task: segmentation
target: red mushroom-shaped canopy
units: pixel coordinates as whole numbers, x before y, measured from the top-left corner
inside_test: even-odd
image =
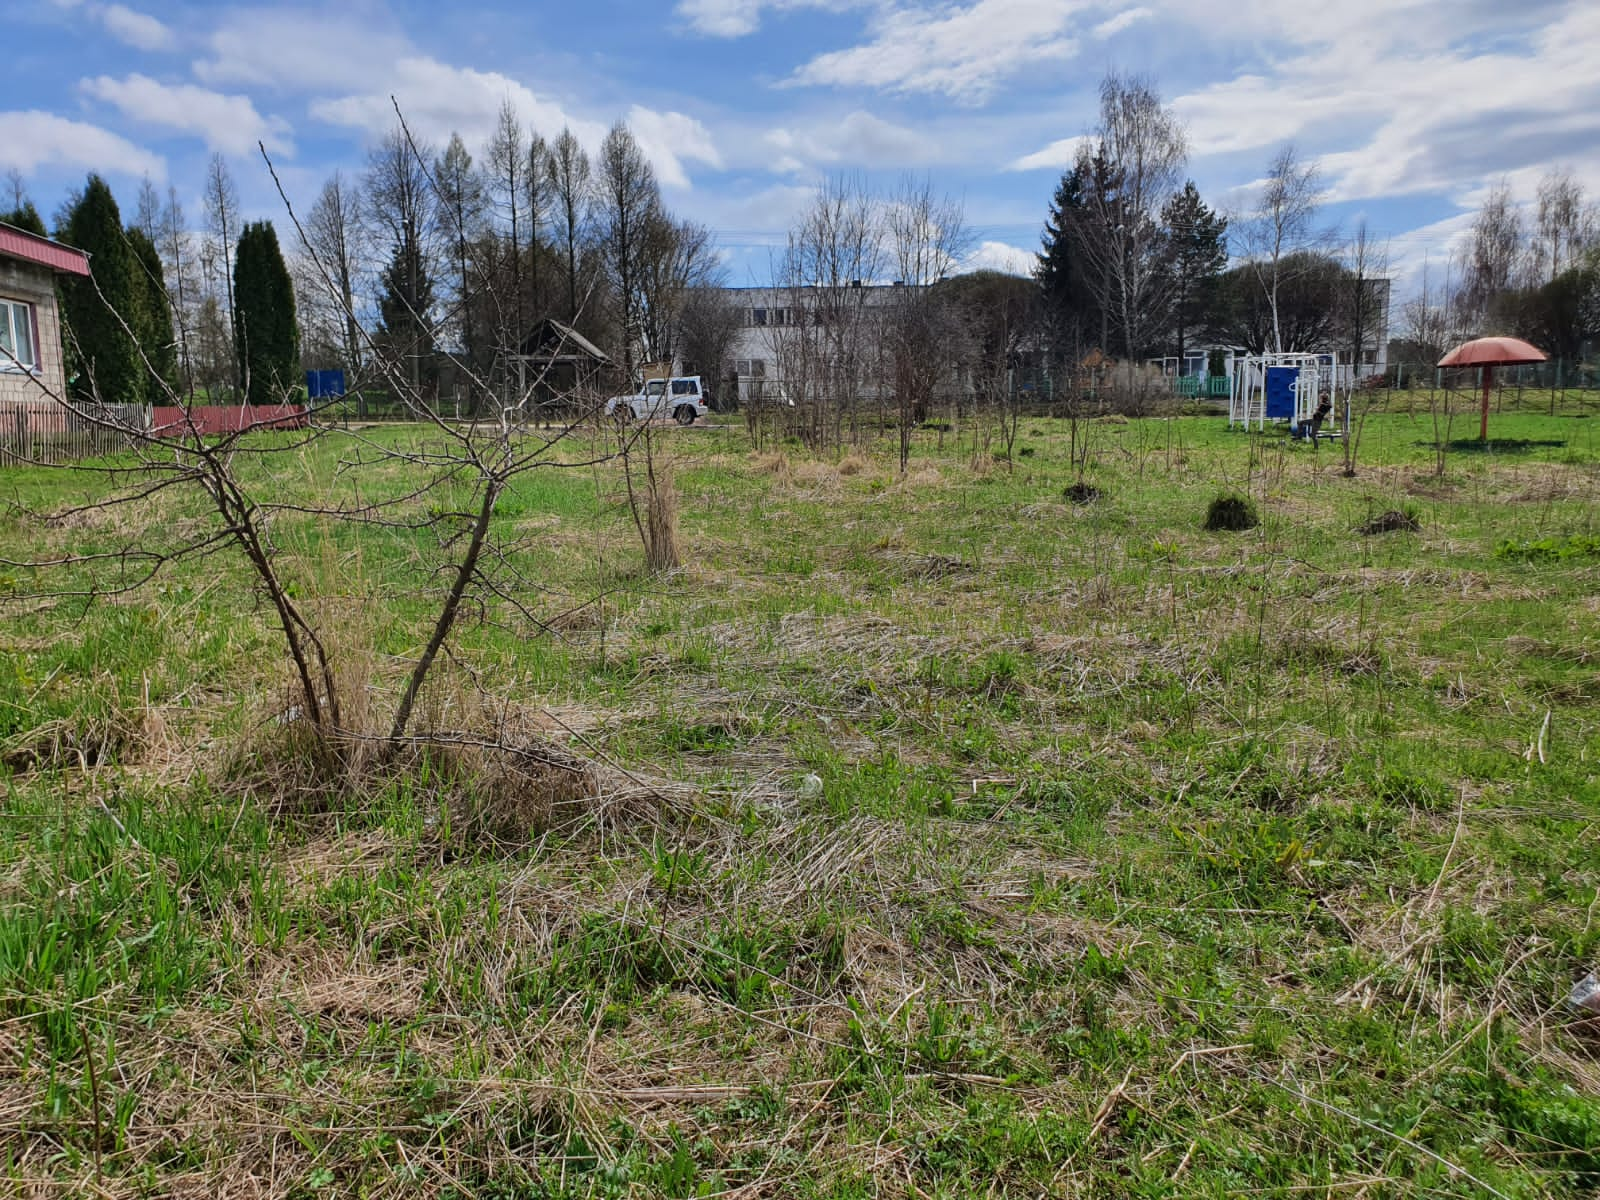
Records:
[[[1528,342],[1512,337],[1493,336],[1480,338],[1463,343],[1450,351],[1437,363],[1439,367],[1456,367],[1527,364],[1547,361],[1547,356]]]
[[[1487,442],[1489,403],[1494,366],[1527,364],[1547,361],[1547,356],[1529,343],[1516,338],[1495,336],[1480,338],[1466,342],[1454,348],[1439,361],[1438,367],[1481,367],[1482,389],[1480,440]]]

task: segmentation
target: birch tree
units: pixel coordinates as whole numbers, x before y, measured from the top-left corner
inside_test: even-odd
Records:
[[[1304,253],[1315,245],[1314,222],[1322,194],[1316,164],[1302,162],[1293,143],[1282,148],[1272,160],[1255,209],[1244,224],[1245,244],[1252,273],[1264,294],[1271,321],[1273,353],[1283,353],[1285,344],[1280,303],[1284,286],[1302,265],[1316,261],[1315,257]]]

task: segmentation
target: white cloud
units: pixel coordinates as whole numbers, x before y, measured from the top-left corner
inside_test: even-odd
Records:
[[[1141,21],[1154,17],[1153,10],[1143,5],[1121,12],[1097,25],[1093,32],[1096,39],[1105,40]]]
[[[734,38],[748,35],[758,31],[764,11],[784,11],[808,8],[839,11],[868,4],[871,0],[680,0],[673,11],[695,32],[710,37]]]
[[[1020,157],[1007,165],[1009,171],[1023,171],[1047,168],[1058,170],[1070,168],[1076,161],[1080,148],[1093,144],[1094,139],[1089,134],[1056,140],[1039,151]]]
[[[312,116],[330,124],[358,129],[379,137],[396,125],[394,103],[398,103],[409,128],[420,141],[442,144],[456,131],[476,154],[489,139],[503,103],[509,99],[525,128],[536,129],[550,138],[567,125],[590,150],[598,146],[606,131],[601,124],[572,117],[563,107],[501,73],[454,67],[428,57],[410,56],[389,64],[386,74],[377,80],[361,80],[371,89],[318,100],[308,106]]]
[[[121,41],[136,48],[148,51],[168,50],[176,46],[176,38],[172,31],[158,19],[120,4],[110,4],[99,9],[97,14],[110,33]]]
[[[1600,6],[1573,2],[1524,42],[1489,37],[1488,16],[1457,29],[1455,39],[1422,46],[1404,42],[1366,47],[1363,53],[1334,55],[1293,46],[1267,69],[1178,98],[1174,105],[1187,122],[1196,155],[1257,151],[1264,163],[1273,147],[1293,139],[1306,154],[1318,154],[1332,201],[1469,189],[1490,177],[1572,156],[1592,156],[1600,141],[1600,79],[1591,66],[1600,56]]]
[[[1079,44],[1069,31],[1086,0],[975,0],[971,4],[932,11],[909,8],[889,10],[873,22],[874,39],[865,44],[820,55],[795,72],[790,82],[800,84],[868,87],[897,92],[941,93],[959,102],[976,104],[987,99],[1001,82],[1028,69],[1074,57]]]
[[[681,0],[674,11],[696,31],[707,36],[730,38],[751,34],[759,28],[763,5],[761,0]]]
[[[995,241],[983,241],[962,263],[963,271],[991,270],[1022,276],[1030,276],[1037,264],[1037,255],[1006,243]]]
[[[795,173],[817,165],[839,165],[875,168],[911,167],[929,164],[941,158],[941,148],[935,139],[919,131],[887,121],[863,110],[854,110],[841,120],[820,120],[803,129],[778,128],[767,133],[763,141],[777,155],[769,161],[770,169],[783,173]]]
[[[263,117],[247,96],[221,94],[189,84],[168,85],[138,73],[121,80],[105,76],[84,80],[80,86],[85,93],[113,105],[134,120],[199,136],[210,149],[230,154],[252,154],[259,140],[275,153],[293,153],[287,123],[277,117]]]
[[[378,18],[328,14],[327,10],[284,8],[227,10],[206,41],[207,54],[192,65],[197,78],[204,83],[327,93],[379,88],[398,60],[415,54],[408,38]]]
[[[38,111],[0,112],[0,163],[29,173],[43,166],[111,172],[135,176],[147,174],[157,178],[165,178],[165,163],[160,157],[113,133],[93,125]]]
[[[715,169],[722,168],[722,161],[708,131],[699,121],[678,112],[661,112],[635,105],[628,114],[627,124],[636,141],[664,185],[677,188],[688,188],[690,183],[683,160],[697,161]]]

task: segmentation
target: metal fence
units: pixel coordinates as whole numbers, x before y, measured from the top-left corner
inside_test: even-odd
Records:
[[[151,411],[143,405],[77,405],[70,407],[53,400],[0,401],[0,466],[57,464],[116,453],[128,447],[128,431],[149,429]]]

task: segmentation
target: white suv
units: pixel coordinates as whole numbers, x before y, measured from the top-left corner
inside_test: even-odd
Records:
[[[606,404],[605,414],[620,422],[671,415],[681,425],[689,425],[709,411],[705,403],[699,375],[649,380],[641,391],[633,395],[612,397]]]

